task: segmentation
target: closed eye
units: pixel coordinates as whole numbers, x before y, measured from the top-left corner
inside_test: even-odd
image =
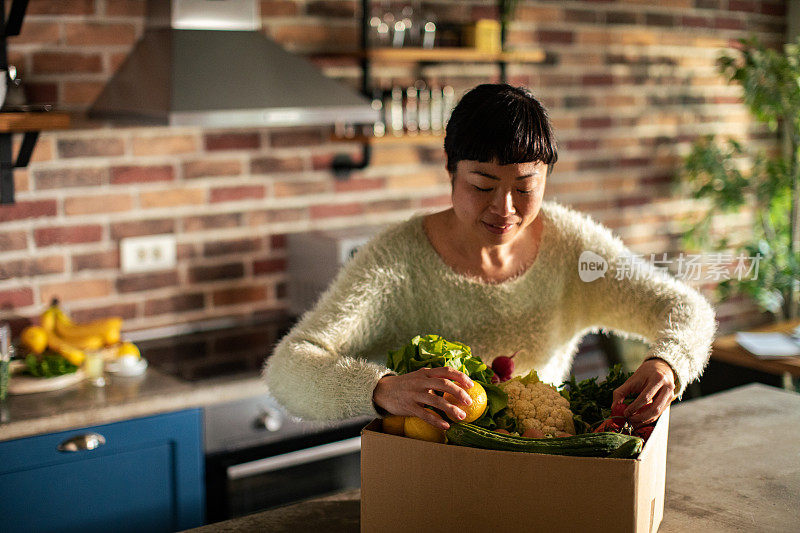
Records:
[[[492,190],[492,188],[481,188],[477,186],[473,186],[476,187],[474,188],[481,192],[488,192]]]
[[[533,190],[531,189],[527,190],[517,189],[518,191],[519,192],[523,194],[529,194],[533,192]]]

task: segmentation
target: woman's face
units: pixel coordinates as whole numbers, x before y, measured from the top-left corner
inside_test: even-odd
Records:
[[[500,165],[495,162],[482,162],[462,160],[457,163],[456,171],[453,175],[452,200],[454,211],[457,218],[482,247],[509,243],[525,231],[538,215],[541,205],[545,187],[547,171],[547,164],[539,162]]]

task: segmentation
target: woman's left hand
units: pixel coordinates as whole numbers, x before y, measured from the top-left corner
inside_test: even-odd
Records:
[[[647,424],[654,422],[675,398],[675,376],[671,366],[662,359],[654,358],[643,362],[630,378],[613,392],[612,406],[623,401],[627,396],[638,395],[635,399],[625,410],[625,416],[635,426]]]

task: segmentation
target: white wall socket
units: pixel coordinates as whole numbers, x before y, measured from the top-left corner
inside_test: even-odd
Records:
[[[176,265],[176,239],[174,235],[167,234],[161,235],[125,238],[120,241],[120,250],[122,271],[127,273],[169,269]]]

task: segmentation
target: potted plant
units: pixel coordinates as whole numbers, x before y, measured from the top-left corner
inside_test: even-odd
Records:
[[[743,88],[743,98],[754,117],[779,134],[781,141],[781,152],[776,155],[754,151],[745,144],[730,138],[720,142],[712,134],[697,141],[684,161],[681,180],[693,198],[705,201],[708,209],[685,237],[685,243],[690,246],[723,250],[730,249],[729,239],[712,235],[711,224],[714,215],[721,213],[736,213],[746,206],[752,206],[754,217],[753,238],[738,247],[738,252],[758,261],[758,276],[742,279],[731,277],[718,285],[719,293],[723,299],[735,293],[748,295],[778,320],[797,318],[800,295],[800,40],[795,43],[785,45],[782,51],[766,48],[755,39],[740,40],[741,48],[733,54],[724,53],[718,60],[718,70],[730,80]]]

